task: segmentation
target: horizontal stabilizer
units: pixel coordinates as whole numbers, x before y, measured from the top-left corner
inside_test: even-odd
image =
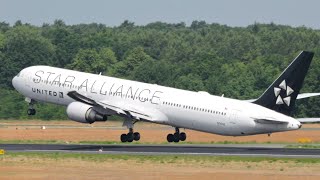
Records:
[[[320,96],[320,93],[301,93],[303,94],[298,94],[297,99],[302,99],[316,96]]]
[[[301,123],[319,123],[320,122],[320,118],[297,118],[297,120]]]
[[[302,94],[298,94],[297,99],[297,100],[307,98],[318,96],[320,96],[320,93],[300,93]],[[253,102],[257,100],[258,99],[249,99],[247,100],[242,100],[248,102]]]
[[[256,123],[265,124],[286,124],[289,122],[287,121],[280,120],[270,117],[251,117]]]

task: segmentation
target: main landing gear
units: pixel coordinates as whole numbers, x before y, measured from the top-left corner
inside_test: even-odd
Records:
[[[130,128],[128,133],[127,134],[123,134],[120,136],[121,142],[128,142],[139,141],[140,139],[140,133],[138,132],[133,132],[133,130],[134,129]]]
[[[176,127],[175,129],[175,133],[173,134],[168,134],[167,137],[167,141],[169,142],[173,142],[178,143],[180,141],[185,141],[186,139],[186,133],[182,132],[180,134],[179,128]]]
[[[128,142],[139,141],[140,139],[140,133],[138,132],[134,132],[133,128],[134,124],[137,121],[133,122],[132,120],[128,119],[124,121],[123,126],[126,126],[129,130],[130,131],[126,134],[122,134],[120,137],[121,142]]]
[[[27,114],[30,115],[35,115],[36,114],[36,110],[34,108],[35,101],[31,99],[27,98],[26,99],[26,100],[29,104],[29,109],[28,107]]]

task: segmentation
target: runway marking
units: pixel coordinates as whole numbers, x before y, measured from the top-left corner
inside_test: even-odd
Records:
[[[217,156],[235,156],[254,157],[277,157],[286,158],[284,157],[293,158],[320,158],[320,155],[297,155],[277,154],[251,154],[231,153],[191,153],[193,152],[188,153],[166,152],[140,152],[120,151],[80,151],[62,150],[25,150],[23,151],[30,152],[53,152],[72,153],[77,153],[86,154],[84,153],[93,154],[130,154],[149,155],[188,155]]]
[[[210,146],[184,145],[180,146],[166,145],[160,145],[156,146],[148,145],[84,145],[62,145],[30,144],[5,144],[0,146],[10,152],[52,152],[71,153],[75,153],[102,154],[107,154],[150,155],[181,155],[204,156],[225,156],[260,157],[266,157],[289,158],[320,158],[320,149],[293,149],[281,148],[259,147],[214,147]]]

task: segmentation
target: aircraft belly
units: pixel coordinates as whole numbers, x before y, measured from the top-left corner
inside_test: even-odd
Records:
[[[228,134],[229,126],[227,123],[222,123],[226,120],[223,118],[214,117],[212,114],[205,114],[201,113],[201,114],[193,112],[187,111],[179,111],[181,112],[176,112],[169,115],[169,119],[170,125],[177,127],[195,130],[205,132],[224,135],[224,134]]]

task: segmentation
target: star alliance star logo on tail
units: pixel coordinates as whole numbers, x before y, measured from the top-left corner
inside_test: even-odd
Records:
[[[277,105],[286,104],[288,106],[290,106],[291,96],[290,96],[294,91],[289,85],[288,87],[285,80],[284,80],[280,83],[279,87],[274,87],[274,91],[276,99],[276,103]],[[279,94],[284,91],[285,91],[286,93],[285,97],[283,97]]]

